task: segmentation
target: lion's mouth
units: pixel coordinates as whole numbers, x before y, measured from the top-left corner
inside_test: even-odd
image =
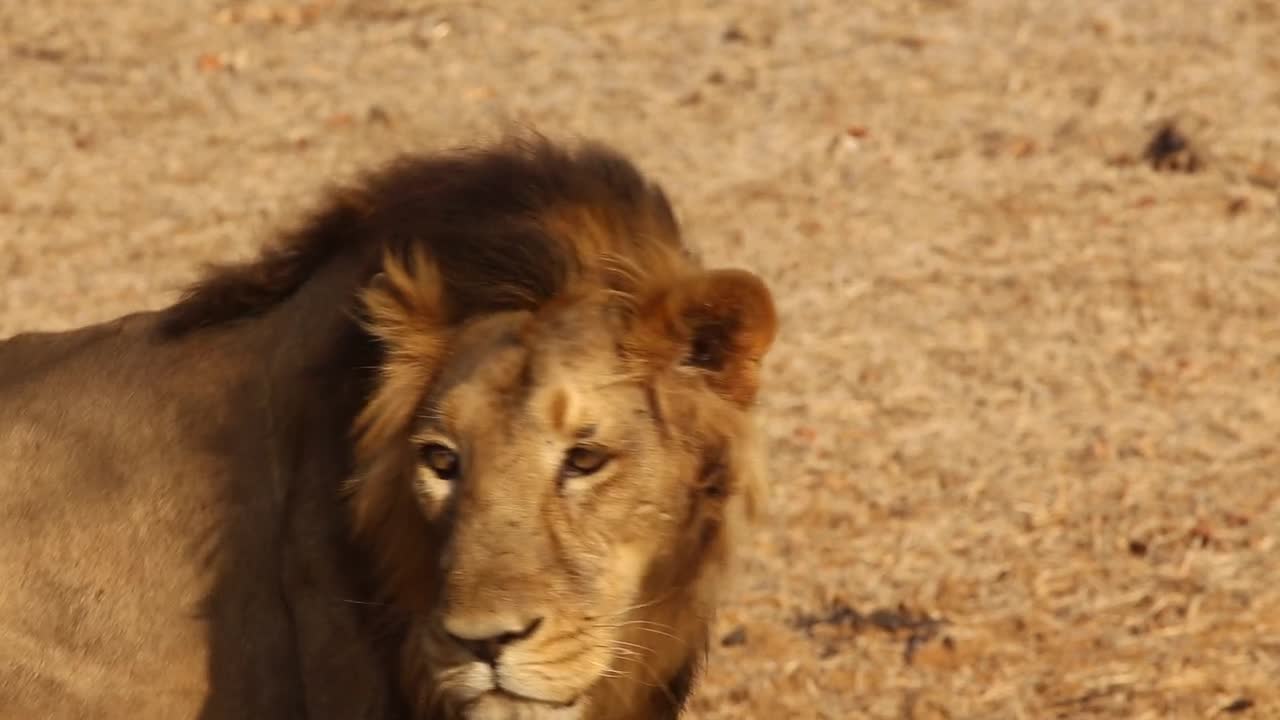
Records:
[[[576,696],[568,701],[556,701],[537,698],[532,697],[511,691],[501,687],[497,687],[489,693],[512,701],[546,706],[552,708],[571,708],[577,705],[582,696]]]
[[[550,701],[531,697],[497,687],[477,696],[461,708],[461,716],[469,720],[488,720],[500,718],[525,718],[541,720],[574,720],[580,717],[581,701],[581,694],[568,702]]]

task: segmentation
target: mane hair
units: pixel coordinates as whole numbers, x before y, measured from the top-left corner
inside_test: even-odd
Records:
[[[407,474],[413,469],[413,450],[407,441],[411,418],[449,346],[451,328],[473,317],[512,310],[546,311],[598,294],[633,319],[646,312],[648,324],[635,331],[657,338],[648,350],[669,362],[686,348],[665,335],[685,333],[685,324],[718,319],[717,309],[745,313],[733,293],[710,290],[740,287],[720,274],[705,276],[681,240],[678,224],[666,194],[616,151],[594,142],[568,149],[539,138],[505,141],[492,147],[402,158],[329,196],[327,202],[253,261],[215,268],[161,316],[161,332],[170,337],[259,318],[287,301],[324,268],[351,262],[358,270],[353,286],[333,288],[333,306],[351,314],[352,326],[378,355],[375,365],[357,369],[375,374],[352,425],[352,473],[345,487],[353,536],[368,548],[380,597],[402,607],[429,608],[437,588],[423,564],[441,556],[441,530],[424,523]],[[686,585],[639,606],[627,644],[649,641],[651,683],[623,675],[601,684],[601,698],[638,717],[676,718],[701,664],[719,570],[693,580],[694,556],[680,555],[645,583]],[[410,704],[432,708],[425,658],[406,640],[398,670]],[[723,375],[729,365],[711,346],[737,340],[735,326],[710,324],[714,332],[691,360]],[[700,534],[698,550],[718,564],[738,518],[726,515]],[[325,303],[329,285],[316,283],[307,293]],[[725,417],[736,418],[741,409],[735,404]],[[685,305],[697,305],[698,313],[685,313]]]
[[[340,258],[358,263],[371,277],[387,256],[411,264],[411,255],[424,251],[438,269],[451,324],[479,314],[516,309],[534,309],[561,294],[577,282],[592,276],[617,290],[635,285],[636,276],[673,273],[690,260],[680,241],[677,221],[665,193],[618,152],[595,142],[568,149],[539,138],[507,140],[490,147],[400,158],[352,186],[330,192],[328,202],[249,262],[215,266],[175,304],[163,312],[160,331],[168,337],[257,317],[286,300],[323,266]],[[333,298],[357,310],[351,298]]]

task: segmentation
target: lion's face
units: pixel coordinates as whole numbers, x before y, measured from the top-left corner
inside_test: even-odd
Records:
[[[644,716],[644,696],[689,673],[703,649],[707,618],[733,536],[755,501],[757,474],[749,416],[740,402],[708,380],[706,361],[722,373],[734,359],[721,327],[710,341],[678,336],[668,348],[669,319],[620,321],[604,302],[584,301],[533,314],[518,311],[475,320],[454,332],[395,449],[381,455],[402,457],[404,470],[391,475],[401,490],[382,490],[399,508],[378,510],[399,518],[382,524],[402,529],[393,553],[418,552],[415,564],[394,560],[398,600],[415,618],[405,651],[407,680],[428,716],[487,718],[604,718]]]
[[[630,380],[614,351],[615,340],[582,318],[556,318],[558,327],[541,327],[522,340],[527,316],[507,316],[480,323],[463,333],[413,436],[420,460],[415,489],[426,521],[440,528],[443,544],[438,580],[439,596],[421,640],[442,691],[463,703],[486,695],[546,703],[548,707],[571,706],[622,657],[633,657],[619,643],[628,608],[638,601],[645,572],[684,517],[690,500],[680,486],[694,459],[686,447],[665,453],[659,424],[640,384]]]

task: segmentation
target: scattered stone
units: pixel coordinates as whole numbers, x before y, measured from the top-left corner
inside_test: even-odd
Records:
[[[1234,700],[1230,703],[1222,708],[1222,712],[1233,714],[1241,713],[1254,707],[1254,701],[1246,697],[1241,697]]]
[[[1170,122],[1162,125],[1148,142],[1143,152],[1143,157],[1157,171],[1163,172],[1167,171],[1193,173],[1201,169],[1202,163],[1198,154],[1193,148],[1186,135]]]
[[[745,626],[739,625],[721,638],[721,645],[724,647],[738,647],[746,644],[748,640],[747,633]]]
[[[726,43],[745,43],[749,42],[749,38],[739,25],[734,23],[727,28],[722,35],[722,41]]]
[[[842,602],[838,602],[824,614],[802,614],[793,619],[792,626],[805,632],[813,638],[813,629],[819,625],[839,626],[847,627],[855,632],[868,628],[878,629],[904,638],[903,660],[905,664],[910,665],[919,649],[937,636],[946,621],[915,613],[900,605],[897,609],[877,609],[865,615]],[[818,652],[821,658],[831,657],[835,649],[828,643]],[[954,648],[954,640],[951,644],[948,649]]]
[[[380,105],[373,105],[368,109],[367,116],[368,122],[384,126],[389,126],[393,124],[392,118],[390,114],[385,108]]]
[[[1250,183],[1268,190],[1274,190],[1280,188],[1280,171],[1270,164],[1264,163],[1259,163],[1250,168],[1246,176],[1246,178]]]
[[[332,129],[341,129],[351,127],[354,123],[354,118],[350,113],[344,112],[340,112],[330,115],[325,121],[326,126]]]
[[[684,107],[696,105],[702,101],[702,92],[695,90],[682,96],[677,101],[677,105]]]
[[[750,700],[750,691],[745,688],[739,686],[732,689],[728,694],[728,699],[731,704],[739,705],[745,703]]]
[[[870,627],[892,633],[900,631],[914,631],[926,628],[936,628],[946,623],[945,620],[932,618],[926,615],[914,613],[902,606],[896,609],[877,609],[865,615],[842,602],[837,602],[830,610],[822,614],[802,614],[793,619],[792,626],[797,629],[808,631],[818,625],[846,626],[858,630]]]

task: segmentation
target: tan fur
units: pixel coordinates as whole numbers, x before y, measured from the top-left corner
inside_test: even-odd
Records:
[[[464,713],[473,718],[673,718],[684,700],[667,686],[699,664],[718,591],[725,581],[732,549],[759,504],[761,472],[749,411],[759,384],[755,368],[774,337],[776,318],[768,292],[756,277],[740,271],[703,271],[668,245],[646,244],[643,252],[627,252],[628,231],[659,232],[660,222],[610,215],[607,208],[576,208],[553,213],[546,222],[572,251],[578,272],[570,290],[535,311],[477,319],[456,328],[442,325],[437,271],[421,257],[409,268],[392,259],[383,268],[387,282],[364,293],[372,330],[387,346],[381,382],[358,424],[358,478],[351,500],[357,530],[377,552],[388,595],[416,618],[403,650],[406,689],[422,713]],[[494,674],[443,634],[449,623],[497,632],[523,628],[531,618],[542,618],[535,634],[507,648]],[[597,475],[560,482],[556,476],[564,454],[585,433],[617,456]],[[416,461],[415,443],[437,438],[460,449],[464,473],[450,484],[439,480]],[[688,356],[704,326],[717,331],[706,337],[720,356],[713,367],[697,367]],[[524,701],[497,691],[499,683],[508,692],[547,702]],[[432,382],[446,376],[448,388],[435,390]]]
[[[312,720],[658,720],[677,717],[705,650],[707,628],[735,546],[759,504],[760,466],[751,417],[759,363],[774,335],[776,317],[762,282],[741,271],[705,271],[686,252],[666,196],[621,156],[596,144],[570,150],[535,141],[401,159],[342,192],[253,260],[217,269],[171,307],[65,333],[0,340],[0,706],[0,718],[143,720],[307,717]]]

